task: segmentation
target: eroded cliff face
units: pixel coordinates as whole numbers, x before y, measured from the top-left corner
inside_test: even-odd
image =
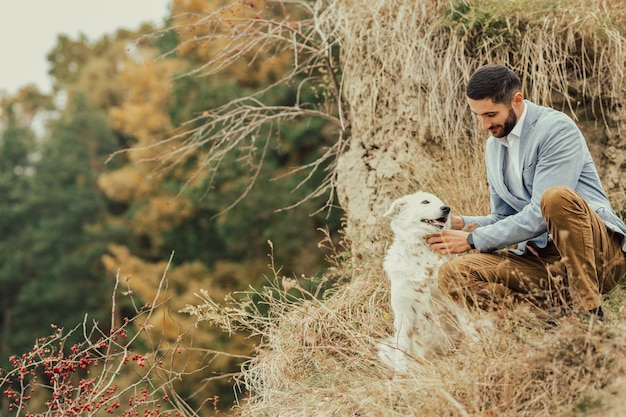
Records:
[[[354,119],[349,149],[338,161],[338,171],[337,192],[341,205],[348,210],[347,227],[355,254],[382,253],[386,243],[387,223],[382,216],[389,206],[392,200],[403,194],[416,191],[411,185],[419,184],[420,176],[435,169],[433,162],[424,147],[425,132],[421,131],[420,123],[410,114],[410,101],[391,105],[377,111],[380,117],[376,120],[360,118],[361,112],[368,111],[361,106],[353,111]]]
[[[622,106],[605,112],[604,117],[598,117],[588,112],[576,112],[579,119],[579,125],[584,134],[613,207],[618,213],[624,210],[626,202],[626,108]]]
[[[441,155],[432,155],[431,150],[453,149],[459,137],[458,123],[469,124],[471,119],[463,121],[457,118],[457,114],[466,114],[461,119],[467,119],[460,81],[469,76],[469,68],[454,66],[439,57],[430,44],[432,21],[437,15],[438,2],[427,3],[404,0],[397,2],[371,2],[361,3],[347,0],[337,3],[337,25],[342,31],[343,92],[350,119],[349,149],[339,158],[337,168],[337,196],[347,215],[346,229],[356,259],[369,253],[379,257],[388,242],[388,222],[382,216],[394,198],[421,188],[434,192],[433,175],[441,169],[450,169],[447,163],[441,164]],[[462,53],[463,44],[452,41],[447,48],[451,56]]]

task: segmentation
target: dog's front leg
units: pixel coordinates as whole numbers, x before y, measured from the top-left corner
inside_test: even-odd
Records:
[[[395,336],[395,343],[396,347],[395,351],[394,370],[399,373],[406,373],[410,366],[411,356],[415,353],[413,352],[412,331],[412,322],[406,314],[398,314],[394,320]]]

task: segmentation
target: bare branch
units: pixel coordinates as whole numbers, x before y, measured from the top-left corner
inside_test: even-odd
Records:
[[[214,184],[219,170],[227,156],[239,151],[250,158],[256,154],[258,141],[263,141],[262,159],[275,139],[273,136],[281,122],[304,118],[320,118],[336,125],[340,133],[336,145],[329,147],[318,160],[292,170],[291,175],[306,169],[309,173],[296,189],[312,179],[314,173],[342,152],[345,148],[342,137],[347,127],[341,96],[340,72],[332,49],[336,48],[334,28],[325,28],[325,1],[319,0],[314,2],[299,0],[281,0],[269,2],[275,6],[273,11],[254,15],[241,12],[239,3],[232,3],[206,15],[175,15],[174,22],[181,22],[170,29],[179,34],[181,40],[177,50],[191,49],[220,42],[221,47],[212,49],[207,61],[181,76],[211,76],[244,59],[250,66],[263,59],[287,53],[293,54],[293,65],[274,83],[249,96],[237,98],[217,108],[202,111],[199,115],[181,126],[170,137],[146,147],[122,150],[117,153],[152,150],[154,156],[143,160],[156,163],[155,173],[169,170],[191,158],[198,161],[197,167],[181,188],[181,192],[200,176],[207,179],[207,193]],[[263,95],[277,88],[293,84],[294,80],[298,82],[295,102],[290,106],[266,104]],[[295,207],[306,201],[327,193],[332,197],[334,182],[333,163],[326,179],[310,196],[289,207]],[[263,162],[256,160],[248,187],[226,209],[230,209],[246,196],[257,181]],[[323,100],[317,103],[302,103],[302,90],[306,86],[323,91]],[[159,59],[167,59],[176,51],[170,51]]]

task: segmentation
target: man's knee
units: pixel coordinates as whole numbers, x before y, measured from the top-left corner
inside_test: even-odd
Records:
[[[463,275],[460,271],[461,268],[458,256],[449,260],[442,265],[439,270],[438,275],[438,286],[440,290],[447,294],[454,293],[456,288],[459,286],[459,282],[463,279]]]
[[[546,189],[542,195],[540,204],[541,210],[545,217],[546,214],[558,212],[569,206],[579,198],[581,197],[570,188],[566,186],[553,186]]]

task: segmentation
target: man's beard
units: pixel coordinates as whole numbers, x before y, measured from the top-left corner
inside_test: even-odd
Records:
[[[497,138],[502,138],[508,136],[508,134],[512,131],[516,124],[518,119],[514,112],[512,108],[511,109],[510,107],[508,116],[504,123],[504,124],[501,129],[502,129],[502,133],[501,133],[497,135],[495,134],[496,132],[491,131],[492,135]]]

